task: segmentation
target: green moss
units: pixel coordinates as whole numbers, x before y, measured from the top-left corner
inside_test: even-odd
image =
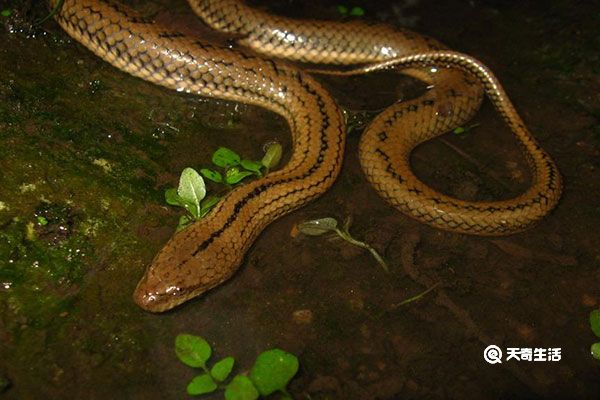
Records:
[[[31,240],[26,236],[28,223],[15,218],[0,231],[0,268],[0,282],[4,289],[0,294],[0,304],[12,317],[12,327],[14,332],[25,327],[45,328],[59,314],[67,310],[80,283],[85,272],[84,265],[85,258],[90,256],[91,249],[82,236],[75,236],[61,240],[57,243],[45,243],[39,239]],[[47,226],[51,228],[56,224],[51,221]]]

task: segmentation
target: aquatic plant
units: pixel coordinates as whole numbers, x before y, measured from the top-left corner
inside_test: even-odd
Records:
[[[243,158],[234,151],[225,147],[221,147],[216,150],[212,157],[212,162],[215,166],[220,167],[221,171],[208,168],[201,169],[200,172],[204,177],[216,183],[223,183],[227,185],[235,185],[239,183],[244,179],[250,176],[262,177],[264,173],[276,166],[280,161],[282,153],[282,145],[276,142],[272,142],[265,145],[265,154],[260,161],[255,161]]]
[[[265,351],[258,356],[249,372],[235,375],[226,385],[225,382],[232,372],[235,362],[234,358],[230,356],[218,361],[209,369],[207,363],[212,354],[212,348],[203,337],[187,334],[181,334],[176,337],[175,344],[175,352],[180,361],[193,368],[200,368],[204,372],[193,378],[187,386],[187,394],[192,395],[199,395],[212,393],[219,389],[224,389],[224,397],[228,400],[254,400],[262,396],[268,396],[277,392],[281,393],[283,399],[292,399],[291,395],[287,391],[287,385],[297,372],[299,365],[297,358],[292,354],[276,348]]]
[[[191,223],[204,217],[220,200],[221,196],[213,195],[206,197],[207,191],[203,176],[216,183],[223,183],[229,188],[238,184],[247,177],[252,176],[260,177],[278,164],[282,155],[282,145],[276,142],[272,142],[265,145],[265,153],[260,162],[241,158],[236,152],[225,147],[220,147],[213,153],[212,161],[215,166],[220,167],[222,171],[206,168],[200,169],[200,174],[193,168],[186,168],[182,171],[177,188],[170,188],[165,191],[165,201],[170,205],[183,207],[188,213],[180,217],[177,231],[183,229]]]
[[[589,320],[591,329],[596,336],[600,339],[600,309],[596,309],[591,312],[589,316]],[[592,355],[595,359],[600,361],[600,342],[592,343],[590,351]]]
[[[177,229],[178,231],[184,228],[192,222],[202,218],[217,204],[220,199],[218,196],[210,196],[206,198],[206,189],[204,179],[192,168],[185,168],[182,172],[179,180],[179,184],[177,188],[170,188],[165,191],[165,199],[168,204],[176,206],[182,207],[189,213],[180,217],[179,223]]]
[[[383,258],[373,247],[366,243],[353,238],[349,232],[351,222],[351,218],[347,218],[341,230],[338,226],[338,221],[331,217],[317,219],[303,222],[297,225],[299,231],[310,236],[320,236],[326,233],[333,232],[352,245],[363,248],[369,251],[379,264],[383,268],[385,272],[390,272],[387,264]]]
[[[465,134],[472,130],[474,128],[479,126],[481,124],[476,123],[468,126],[461,126],[454,129],[453,132],[454,134],[459,135]]]
[[[337,10],[339,14],[345,17],[351,16],[352,17],[359,17],[364,16],[365,12],[363,8],[358,6],[357,6],[350,8],[343,4],[341,4],[337,6]]]

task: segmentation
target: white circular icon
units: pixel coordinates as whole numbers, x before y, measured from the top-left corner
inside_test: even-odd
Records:
[[[484,360],[490,364],[493,364],[502,363],[502,355],[503,355],[502,351],[499,347],[494,345],[489,345],[484,351]]]

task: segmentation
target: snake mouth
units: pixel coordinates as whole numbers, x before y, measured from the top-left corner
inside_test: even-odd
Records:
[[[195,296],[194,293],[190,293],[179,287],[171,286],[164,291],[148,290],[146,283],[146,277],[144,277],[138,284],[133,294],[134,302],[139,306],[146,311],[154,313],[159,313],[167,311],[180,305]]]

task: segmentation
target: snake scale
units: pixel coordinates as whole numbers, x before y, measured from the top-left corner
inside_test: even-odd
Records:
[[[54,18],[69,35],[109,63],[130,74],[177,91],[257,105],[281,115],[288,122],[293,140],[293,153],[285,167],[231,191],[205,218],[173,236],[155,258],[136,288],[134,299],[144,309],[155,312],[168,310],[218,285],[230,277],[242,262],[245,253],[263,229],[272,221],[322,194],[332,185],[340,171],[345,143],[345,122],[342,112],[330,94],[312,77],[287,63],[270,61],[271,57],[314,63],[352,66],[345,74],[358,74],[380,69],[393,68],[426,82],[429,88],[424,95],[409,101],[396,103],[377,116],[366,129],[360,141],[360,160],[368,180],[386,200],[402,212],[434,227],[468,234],[505,235],[527,229],[554,208],[561,194],[561,178],[553,161],[530,134],[494,75],[475,58],[449,50],[437,41],[403,29],[354,21],[349,22],[300,21],[271,15],[248,6],[237,0],[188,0],[193,10],[212,28],[235,35],[239,43],[261,55],[246,53],[204,42],[201,38],[188,37],[144,17],[125,6],[111,0],[64,0]],[[485,92],[519,141],[532,172],[532,184],[525,193],[513,199],[493,202],[462,201],[439,193],[424,184],[412,173],[409,161],[410,152],[419,144],[467,122],[478,109]],[[50,8],[59,0],[49,0]]]

